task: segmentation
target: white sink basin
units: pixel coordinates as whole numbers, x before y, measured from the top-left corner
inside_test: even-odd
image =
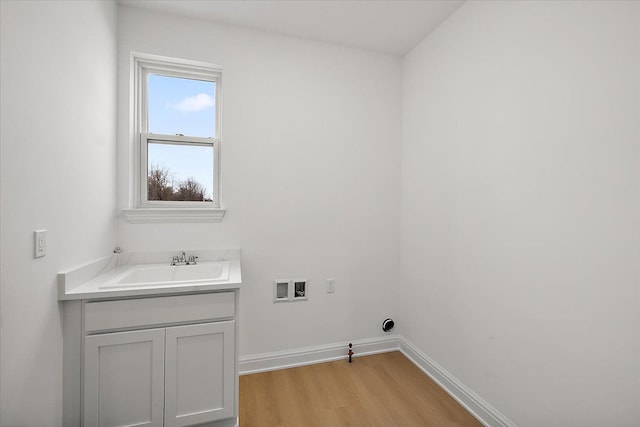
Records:
[[[229,277],[229,261],[218,261],[216,262],[202,262],[195,265],[183,265],[175,266],[155,264],[130,267],[110,281],[100,286],[100,288],[161,286],[166,285],[227,281]]]

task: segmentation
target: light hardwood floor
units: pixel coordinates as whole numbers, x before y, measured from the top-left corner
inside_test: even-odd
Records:
[[[399,351],[355,358],[351,365],[345,360],[249,375],[240,376],[240,427],[317,427],[360,426],[364,427],[459,426],[481,426],[481,424],[403,355]]]

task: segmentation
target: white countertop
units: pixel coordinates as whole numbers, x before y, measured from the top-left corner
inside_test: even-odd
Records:
[[[229,275],[223,280],[202,280],[180,283],[175,282],[137,285],[131,284],[124,286],[104,286],[129,271],[142,266],[169,265],[169,259],[176,252],[155,252],[114,254],[88,263],[58,274],[58,300],[101,299],[160,295],[169,294],[181,294],[233,289],[241,288],[240,249],[226,250],[186,251],[188,255],[197,255],[199,263],[225,261],[229,263]],[[182,266],[179,268],[189,268],[189,266]]]

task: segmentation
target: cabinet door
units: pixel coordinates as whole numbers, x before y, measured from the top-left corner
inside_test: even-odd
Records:
[[[235,413],[235,321],[220,322],[167,328],[166,333],[165,398],[165,427],[184,426],[207,422],[233,417]]]
[[[163,427],[164,359],[164,329],[152,329],[148,330],[104,334],[85,337],[84,374],[84,427],[139,426]]]

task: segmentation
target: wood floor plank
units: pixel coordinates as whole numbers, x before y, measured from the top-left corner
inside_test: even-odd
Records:
[[[471,415],[400,352],[392,352],[355,358],[350,365],[346,360],[241,376],[240,381],[240,427],[377,427],[400,426],[474,427],[483,425]]]

